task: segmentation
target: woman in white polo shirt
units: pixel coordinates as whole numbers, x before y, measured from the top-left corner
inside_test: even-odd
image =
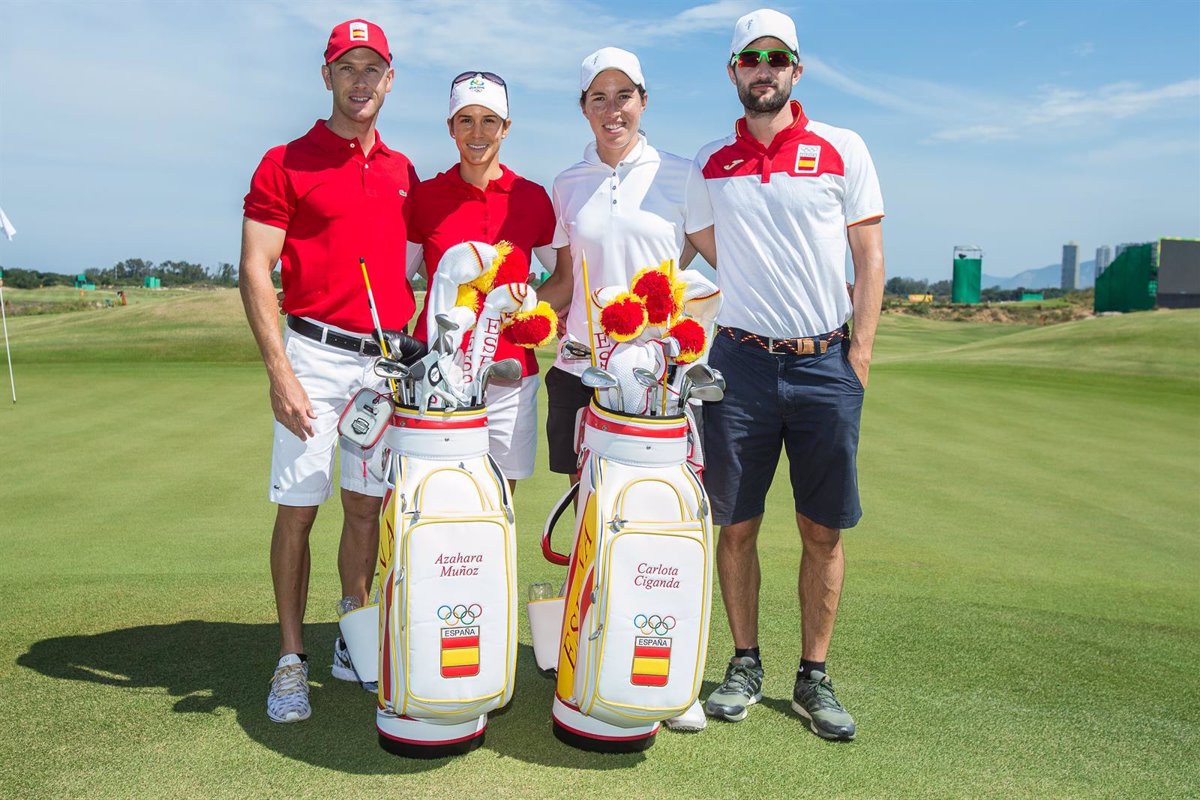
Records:
[[[616,344],[589,336],[585,293],[581,273],[586,258],[590,288],[628,284],[638,270],[671,259],[684,268],[698,252],[715,267],[715,244],[712,213],[703,179],[694,161],[654,149],[638,128],[647,103],[646,85],[637,56],[627,51],[607,46],[582,61],[580,107],[595,136],[579,162],[557,175],[551,192],[556,221],[553,245],[557,249],[556,270],[539,290],[539,298],[548,301],[562,317],[565,309],[567,333],[601,351]],[[590,361],[559,361],[545,375],[548,398],[547,434],[551,470],[578,480],[574,443],[577,413],[591,400],[592,392],[584,388],[579,377]],[[705,728],[706,718],[698,702],[684,714],[667,721],[669,729],[698,730]]]
[[[712,214],[702,176],[692,160],[654,149],[638,128],[647,103],[646,83],[637,57],[628,51],[606,46],[582,61],[580,107],[596,139],[585,148],[583,160],[563,171],[554,180],[552,194],[556,223],[553,245],[557,249],[556,270],[539,290],[539,298],[548,301],[566,320],[566,331],[580,341],[589,341],[586,301],[581,272],[586,258],[590,288],[628,284],[638,270],[671,259],[684,268],[697,251],[715,266],[715,246]],[[548,398],[547,434],[551,470],[576,480],[575,425],[578,410],[588,404],[592,393],[583,387],[579,376],[590,362],[558,360],[545,376]],[[599,351],[616,344],[591,340]]]

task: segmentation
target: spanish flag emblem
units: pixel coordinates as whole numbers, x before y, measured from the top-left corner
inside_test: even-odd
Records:
[[[813,174],[817,173],[821,147],[819,145],[799,145],[797,151],[797,156],[795,169],[796,174]]]
[[[649,686],[658,687],[665,686],[668,681],[672,639],[665,637],[635,637],[631,675],[631,684],[638,686]]]
[[[442,628],[441,633],[441,677],[446,678],[456,678],[476,676],[480,670],[480,626],[467,626],[469,627]]]
[[[350,25],[349,32],[351,41],[368,41],[368,27],[363,23],[351,23]]]

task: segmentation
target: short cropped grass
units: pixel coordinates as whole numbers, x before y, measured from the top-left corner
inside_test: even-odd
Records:
[[[264,699],[277,645],[266,551],[273,512],[265,497],[271,430],[265,378],[233,292],[204,292],[97,312],[9,319],[19,404],[0,404],[0,792],[15,797],[854,797],[1191,797],[1200,788],[1200,491],[1200,311],[1145,313],[1034,329],[885,317],[868,395],[860,460],[866,517],[846,538],[849,572],[829,666],[840,696],[859,720],[859,739],[841,746],[810,735],[788,707],[800,629],[795,587],[799,549],[784,472],[775,483],[763,532],[762,644],[767,671],[764,703],[740,724],[714,724],[700,734],[663,733],[643,756],[600,756],[574,751],[552,738],[548,722],[552,683],[536,674],[523,622],[515,702],[492,719],[484,748],[462,758],[421,763],[388,756],[376,747],[371,697],[328,675],[337,588],[335,554],[340,520],[336,500],[321,512],[315,533],[307,647],[314,661],[313,719],[300,725],[273,725],[264,716]],[[537,544],[545,514],[566,483],[542,469],[517,490],[520,583],[561,579],[562,571],[543,562]],[[732,644],[716,598],[705,691],[719,680]]]

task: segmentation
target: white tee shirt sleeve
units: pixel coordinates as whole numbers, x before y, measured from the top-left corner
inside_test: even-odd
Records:
[[[857,133],[848,132],[845,142],[846,152],[846,169],[845,194],[843,198],[843,208],[847,227],[868,220],[884,216],[883,201],[879,181],[872,159],[864,142]]]

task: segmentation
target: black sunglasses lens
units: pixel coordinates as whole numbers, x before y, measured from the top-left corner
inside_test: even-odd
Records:
[[[452,87],[477,75],[481,75],[486,79],[495,83],[503,87],[507,87],[505,81],[499,76],[494,73],[474,70],[461,73],[452,80]]]

